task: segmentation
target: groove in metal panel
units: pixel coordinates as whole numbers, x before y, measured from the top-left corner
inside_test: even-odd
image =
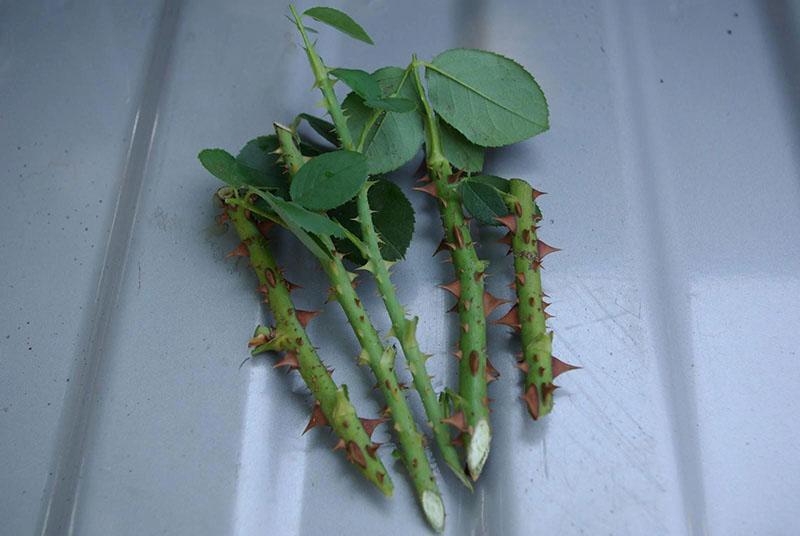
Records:
[[[655,78],[652,72],[653,56],[648,39],[644,34],[647,26],[640,4],[608,1],[604,5],[606,29],[610,44],[618,53],[610,55],[621,143],[625,160],[621,164],[627,188],[633,194],[632,212],[638,220],[641,236],[636,237],[643,252],[641,269],[642,287],[649,302],[650,327],[658,360],[663,390],[670,419],[676,469],[687,533],[691,535],[706,534],[705,496],[698,431],[697,400],[692,369],[693,355],[688,314],[690,310],[684,269],[680,264],[673,238],[678,235],[669,231],[674,220],[667,217],[669,200],[669,173],[659,154],[656,109],[643,81]]]
[[[133,122],[129,147],[97,287],[94,308],[88,316],[81,344],[81,355],[75,357],[75,368],[71,376],[75,379],[67,393],[60,420],[57,444],[61,446],[52,462],[53,468],[44,490],[42,511],[38,533],[44,535],[72,534],[80,495],[81,475],[87,431],[91,422],[96,391],[96,378],[103,359],[106,335],[111,325],[126,267],[127,256],[150,152],[158,121],[159,104],[178,22],[182,0],[165,0],[152,49],[151,58],[142,86],[137,110]]]

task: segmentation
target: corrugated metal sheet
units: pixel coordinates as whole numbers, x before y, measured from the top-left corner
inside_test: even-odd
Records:
[[[799,390],[800,305],[800,180],[800,13],[794,2],[670,0],[666,2],[606,1],[568,2],[342,2],[377,40],[372,48],[322,30],[321,49],[329,65],[376,67],[407,62],[412,51],[426,58],[453,45],[489,48],[518,59],[536,75],[551,104],[552,129],[544,135],[491,156],[488,168],[501,175],[526,177],[545,192],[543,237],[565,249],[546,266],[545,285],[554,302],[557,354],[585,368],[564,378],[553,416],[533,425],[518,400],[518,376],[512,366],[513,343],[502,329],[490,329],[490,348],[503,379],[493,385],[495,440],[492,455],[476,493],[469,495],[447,473],[442,476],[449,534],[797,534],[800,524],[793,509],[800,487]],[[385,501],[329,450],[331,438],[320,432],[300,436],[309,406],[299,381],[272,371],[266,361],[247,361],[243,343],[263,314],[246,266],[222,259],[235,238],[215,233],[210,195],[216,185],[194,158],[203,146],[235,147],[314,104],[310,76],[281,2],[237,1],[0,2],[0,267],[0,534],[427,534],[400,467],[394,499]],[[419,333],[440,387],[456,372],[446,356],[457,330],[443,313],[449,299],[432,288],[449,276],[450,267],[429,259],[439,236],[438,221],[428,202],[412,195],[418,214],[417,237],[395,276],[404,302],[424,319]],[[350,364],[358,349],[335,306],[329,305],[310,333],[363,412],[377,411],[368,375]],[[299,304],[318,304],[326,286],[312,258],[287,239],[279,249],[304,287]],[[482,254],[496,261],[491,285],[505,293],[507,262],[487,238]],[[368,303],[386,328],[379,304],[367,286]]]

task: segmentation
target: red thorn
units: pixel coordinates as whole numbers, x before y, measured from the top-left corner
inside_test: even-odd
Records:
[[[260,285],[256,290],[266,296],[268,294],[269,288],[267,285]]]
[[[358,465],[363,468],[366,468],[366,460],[363,452],[359,446],[354,441],[350,441],[347,445],[347,454],[348,460]]]
[[[518,307],[519,306],[515,305],[501,318],[493,322],[495,324],[502,325],[506,325],[515,329],[516,330],[520,330],[521,328],[518,311]]]
[[[302,433],[304,434],[313,428],[318,426],[322,426],[328,424],[328,420],[327,419],[322,411],[319,401],[316,401],[310,417],[310,419],[306,427]]]
[[[291,292],[296,289],[300,289],[304,287],[297,285],[288,280],[284,278],[288,291]]]
[[[571,370],[580,369],[581,367],[566,363],[554,356],[551,357],[552,369],[552,377],[555,378],[559,376],[560,374],[571,371]]]
[[[525,285],[526,278],[524,272],[518,272],[515,277],[516,277],[516,281],[518,281],[520,285]]]
[[[448,177],[448,183],[452,183],[456,182],[460,179],[464,172],[463,170],[457,170],[457,171]]]
[[[270,221],[259,221],[256,225],[258,229],[262,236],[267,237],[268,232],[275,226],[274,222]]]
[[[320,311],[316,310],[311,311],[296,309],[296,315],[299,322],[305,328],[311,320],[320,314]]]
[[[522,371],[523,373],[528,374],[530,368],[528,363],[526,362],[528,361],[521,360],[523,361],[518,361],[515,365],[515,367]]]
[[[389,419],[386,417],[379,417],[374,419],[362,418],[360,420],[367,434],[367,435],[371,437],[376,427],[385,422]]]
[[[513,235],[510,231],[508,233],[498,240],[497,239],[497,243],[504,244],[510,246],[512,246]]]
[[[479,367],[479,356],[477,350],[471,350],[469,357],[469,362],[470,370],[473,376],[477,375]]]
[[[447,240],[443,239],[442,240],[437,247],[432,256],[436,256],[439,252],[444,251],[448,249],[450,250],[454,250],[455,249],[455,245],[447,242],[445,241]]]
[[[534,200],[543,195],[546,195],[546,192],[542,192],[532,188],[532,199]]]
[[[435,198],[438,198],[435,183],[430,182],[423,186],[418,187],[414,187],[411,189],[425,193]]]
[[[489,360],[487,358],[486,363],[486,380],[488,384],[498,379],[500,376],[499,372],[495,369]]]
[[[416,181],[419,183],[424,183],[431,182],[431,179],[426,175],[424,175]]]
[[[225,223],[230,220],[229,214],[227,212],[223,212],[216,217],[216,220],[217,224],[221,225]]]
[[[456,358],[456,359],[460,361],[461,360],[463,356],[463,352],[459,349],[458,350],[454,350],[452,353]]]
[[[465,416],[462,410],[448,417],[441,419],[441,423],[448,424],[463,432],[467,430],[467,426]]]
[[[484,315],[487,317],[499,306],[508,302],[507,300],[501,299],[494,296],[485,290],[483,298]]]
[[[543,299],[542,302],[542,310],[545,311],[551,304],[552,303],[545,302]]]
[[[249,257],[249,252],[246,245],[242,242],[234,249],[226,255],[226,258],[235,257]]]
[[[520,397],[526,402],[527,408],[530,414],[534,420],[538,420],[539,414],[539,398],[537,390],[535,385],[531,384],[529,388],[526,390],[525,395]]]
[[[460,297],[461,291],[461,285],[460,280],[456,280],[446,285],[439,285],[438,287],[446,290],[451,293],[456,297]]]
[[[374,459],[376,458],[376,453],[379,448],[384,444],[382,443],[376,443],[376,442],[366,447],[366,449],[369,455]]]
[[[457,301],[451,308],[446,311],[448,313],[454,313],[458,312],[458,310],[459,302]]]
[[[463,249],[465,245],[464,239],[460,229],[458,226],[454,226],[453,229],[454,236],[458,247]]]
[[[254,347],[259,346],[266,343],[268,340],[266,335],[262,333],[261,333],[256,336],[250,339],[248,343],[249,348],[250,347]]]
[[[553,247],[540,240],[539,239],[537,244],[538,252],[538,259],[540,260],[549,254],[555,252],[562,251],[558,248]]]
[[[545,310],[543,311],[543,315],[545,319],[546,320],[547,320],[554,317],[555,316],[549,313]]]
[[[451,440],[451,444],[455,446],[459,446],[463,447],[464,445],[464,441],[463,434],[460,434]]]
[[[295,353],[293,352],[286,352],[282,358],[272,368],[288,367],[288,370],[292,370],[299,369],[299,362]]]
[[[341,450],[345,448],[345,440],[340,438],[334,446],[332,450],[334,451]]]
[[[548,396],[553,394],[552,393],[559,387],[551,382],[546,383],[541,386],[542,393],[542,400],[546,400]]]
[[[502,217],[495,217],[494,219],[503,225],[507,227],[512,234],[516,232],[517,227],[517,223],[516,218],[513,214],[509,214]]]

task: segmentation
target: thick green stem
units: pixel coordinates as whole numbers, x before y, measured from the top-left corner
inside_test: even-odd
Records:
[[[275,131],[279,141],[281,153],[290,175],[296,174],[305,162],[305,160],[294,140],[294,131],[285,126],[278,123],[274,123]]]
[[[528,183],[519,179],[511,179],[510,184],[510,195],[506,198],[513,222],[510,226],[511,248],[514,256],[515,284],[517,303],[504,317],[504,322],[521,332],[522,352],[518,365],[525,375],[523,399],[532,418],[537,419],[549,413],[553,407],[554,375],[574,368],[552,357],[552,332],[547,331],[546,321],[548,317],[541,284],[541,262],[544,255],[555,250],[538,239],[536,223],[542,218],[534,199],[536,193]]]
[[[333,286],[335,296],[342,308],[363,349],[361,359],[369,365],[375,375],[378,386],[386,400],[388,412],[394,423],[393,427],[399,442],[399,451],[404,464],[409,473],[428,520],[436,531],[441,531],[444,527],[444,508],[440,493],[427,457],[422,434],[418,431],[395,372],[395,350],[390,346],[385,348],[364,307],[353,288],[351,278],[355,276],[346,270],[339,256],[335,256],[331,260],[323,263],[323,267]]]
[[[326,107],[337,130],[342,146],[346,150],[354,150],[354,144],[347,125],[345,116],[334,91],[332,81],[329,77],[327,68],[317,53],[307,34],[301,19],[294,7],[290,5],[290,9],[294,18],[295,23],[301,35],[311,68],[315,78],[316,85],[318,85],[323,95]]]
[[[352,285],[355,275],[347,271],[342,261],[342,256],[336,252],[330,237],[322,237],[323,244],[334,254],[329,257],[319,259],[331,283],[335,298],[342,308],[362,348],[361,360],[369,365],[387,404],[388,414],[392,418],[399,445],[399,452],[411,478],[427,519],[436,531],[443,531],[445,514],[440,492],[428,460],[423,437],[419,432],[397,378],[395,370],[395,348],[384,346],[365,309]],[[278,129],[279,141],[291,175],[301,167],[295,165],[299,152],[291,135],[286,135]]]
[[[466,428],[463,438],[467,456],[467,467],[474,481],[478,478],[489,454],[491,440],[487,388],[487,362],[484,276],[487,264],[478,258],[468,225],[464,218],[462,205],[457,188],[450,184],[451,168],[441,149],[437,120],[425,94],[415,61],[414,74],[416,86],[425,111],[426,129],[426,160],[430,178],[434,184],[445,235],[445,240],[451,255],[457,279],[446,287],[457,296],[460,326],[459,349],[459,409],[464,413]]]
[[[473,489],[463,470],[457,451],[451,442],[450,432],[446,423],[442,422],[444,416],[424,363],[430,356],[420,350],[416,334],[418,318],[408,319],[397,297],[395,288],[391,281],[389,270],[381,255],[377,233],[372,225],[363,225],[371,220],[370,209],[366,192],[358,197],[358,210],[364,246],[369,269],[375,277],[379,291],[391,320],[393,331],[400,343],[411,373],[415,387],[420,396],[438,447],[446,463],[456,475],[468,488]]]
[[[393,485],[387,471],[376,452],[377,445],[372,442],[349,400],[345,389],[337,387],[309,340],[289,294],[289,288],[271,254],[266,240],[255,225],[247,216],[247,211],[234,205],[227,205],[226,211],[250,257],[250,262],[259,279],[260,287],[271,310],[276,324],[273,328],[259,328],[251,342],[271,349],[285,352],[284,361],[291,367],[297,367],[301,376],[319,405],[324,420],[315,414],[318,423],[327,421],[340,439],[349,460],[386,495],[392,495]]]

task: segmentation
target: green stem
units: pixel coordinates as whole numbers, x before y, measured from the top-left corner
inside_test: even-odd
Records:
[[[362,348],[361,360],[369,365],[387,404],[388,412],[392,419],[400,448],[399,452],[411,478],[427,519],[436,531],[444,530],[444,505],[426,453],[423,437],[418,431],[395,372],[395,348],[384,346],[352,284],[356,275],[347,271],[342,261],[342,256],[336,252],[330,237],[320,237],[323,243],[333,254],[329,257],[318,257],[331,283],[335,298],[342,308]],[[291,175],[296,171],[289,161],[299,152],[292,136],[282,135],[279,129],[279,141]]]
[[[294,131],[278,123],[273,124],[278,138],[284,162],[288,169],[290,175],[296,174],[305,162],[304,158],[296,144],[294,138]]]
[[[446,463],[460,480],[470,489],[473,489],[463,470],[458,454],[452,443],[448,425],[441,421],[444,417],[425,365],[426,359],[431,357],[420,350],[416,334],[418,318],[408,319],[396,294],[396,290],[391,281],[389,270],[381,255],[377,233],[372,225],[363,225],[371,220],[369,202],[366,194],[358,196],[358,211],[366,257],[368,261],[368,265],[376,280],[379,291],[390,318],[394,334],[399,341],[412,375],[414,385],[420,396],[438,447]]]
[[[460,325],[459,350],[459,382],[460,408],[464,413],[467,428],[464,434],[468,470],[474,481],[478,478],[488,457],[491,440],[487,388],[487,364],[484,274],[487,264],[478,258],[468,225],[464,218],[462,205],[457,190],[449,184],[451,166],[443,155],[436,117],[428,101],[420,79],[415,57],[414,76],[417,90],[425,111],[426,133],[426,161],[431,179],[435,185],[446,241],[449,247],[458,280],[451,285],[458,297],[458,310]]]
[[[550,413],[553,405],[554,375],[554,364],[565,366],[561,371],[565,371],[572,367],[554,359],[552,355],[552,332],[547,331],[546,321],[547,317],[541,282],[541,258],[546,251],[538,240],[536,223],[542,218],[534,201],[534,191],[528,183],[519,179],[510,179],[510,194],[507,200],[510,212],[515,216],[515,224],[511,230],[511,246],[514,256],[515,286],[518,302],[507,315],[510,325],[521,331],[522,353],[518,366],[525,375],[525,389],[523,399],[533,420]]]
[[[258,328],[255,339],[261,338],[270,349],[281,350],[294,357],[300,374],[316,400],[322,413],[337,435],[343,442],[345,453],[350,461],[387,496],[392,494],[393,488],[392,482],[385,467],[375,452],[376,447],[365,430],[355,411],[344,388],[338,388],[318,356],[297,316],[296,310],[289,294],[289,288],[271,254],[266,240],[243,208],[228,204],[226,211],[238,235],[248,251],[251,264],[257,276],[276,323],[273,329]]]
[[[328,71],[323,62],[317,53],[307,34],[301,19],[293,5],[289,5],[297,28],[301,35],[304,45],[315,80],[323,95],[326,107],[337,130],[343,150],[354,150],[354,145],[348,127],[347,129],[346,119],[334,91],[332,82],[328,75]]]

